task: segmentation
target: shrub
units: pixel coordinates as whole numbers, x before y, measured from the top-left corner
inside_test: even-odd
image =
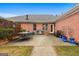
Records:
[[[26,30],[25,29],[21,29],[20,32],[26,32]]]
[[[8,37],[12,35],[13,35],[14,31],[14,28],[8,28],[10,27],[6,28],[0,27],[0,39],[10,38]]]

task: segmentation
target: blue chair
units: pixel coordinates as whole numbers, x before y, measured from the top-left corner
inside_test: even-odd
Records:
[[[63,35],[62,38],[63,41],[66,42],[67,42],[67,37]]]
[[[75,44],[75,39],[74,38],[70,38],[70,42],[71,44]]]

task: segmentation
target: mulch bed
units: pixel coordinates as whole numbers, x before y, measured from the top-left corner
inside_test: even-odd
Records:
[[[8,43],[8,41],[6,40],[0,40],[0,45],[3,45]]]
[[[0,39],[0,45],[2,45],[6,44],[11,41],[16,40],[16,38],[19,36],[12,36],[7,39],[9,40],[4,39]]]

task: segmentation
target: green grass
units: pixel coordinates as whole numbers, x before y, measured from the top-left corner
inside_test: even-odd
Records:
[[[79,56],[79,46],[55,46],[56,51],[59,56]]]
[[[30,56],[32,52],[33,47],[31,46],[0,46],[0,52],[3,53],[8,53],[9,56]]]

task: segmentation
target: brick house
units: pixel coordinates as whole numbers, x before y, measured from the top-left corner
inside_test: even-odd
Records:
[[[0,27],[6,27],[4,28],[9,27],[13,27],[13,21],[10,21],[5,19],[1,17],[0,18]]]
[[[16,24],[16,31],[18,32],[22,29],[23,29],[30,32],[42,31],[45,32],[46,31],[50,33],[54,33],[54,26],[53,22],[60,16],[47,15],[23,15],[25,16],[20,16],[8,18],[8,19],[12,19]]]
[[[13,17],[7,19],[13,19],[13,20],[15,23],[16,28],[16,32],[18,32],[22,29],[23,29],[30,32],[34,32],[42,30],[44,33],[46,31],[50,33],[54,33],[58,31],[59,30],[63,31],[64,32],[66,37],[69,39],[70,37],[74,37],[76,43],[79,43],[79,4],[77,4],[77,5],[66,13],[61,16],[46,15],[28,15]]]
[[[79,4],[76,5],[76,6],[63,15],[59,18],[58,18],[56,22],[55,20],[55,32],[57,32],[59,30],[64,31],[65,35],[67,38],[74,37],[75,40],[78,44],[79,42]]]

